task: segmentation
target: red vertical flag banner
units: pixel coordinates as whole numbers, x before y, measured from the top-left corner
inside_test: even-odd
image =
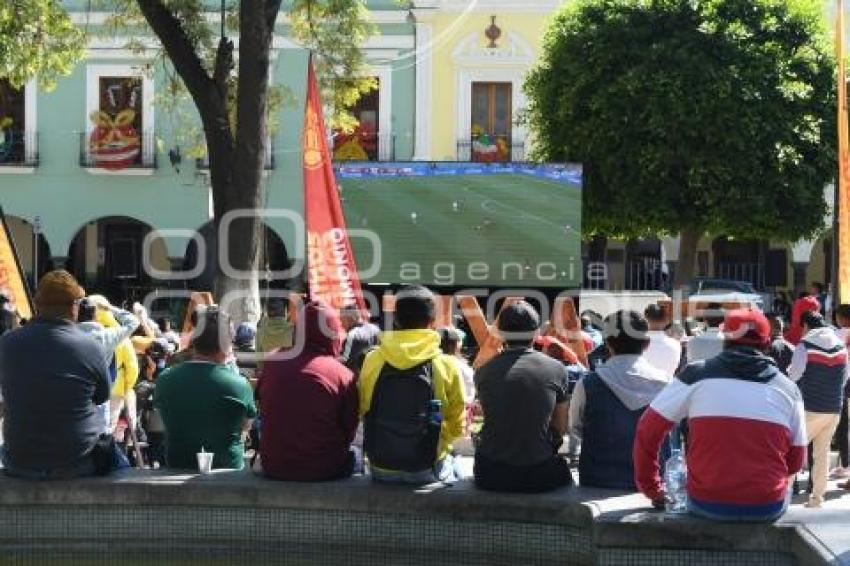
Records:
[[[306,109],[303,143],[303,158],[304,192],[307,239],[307,261],[309,294],[312,300],[321,300],[338,309],[347,306],[356,305],[366,313],[366,308],[353,252],[339,196],[327,139],[319,87],[311,57],[309,64]]]
[[[837,5],[836,20],[836,55],[838,67],[838,143],[839,172],[838,181],[838,196],[834,212],[837,216],[838,232],[837,238],[838,280],[838,299],[834,304],[839,304],[850,300],[850,115],[848,111],[845,40],[845,25],[843,0],[836,0]]]

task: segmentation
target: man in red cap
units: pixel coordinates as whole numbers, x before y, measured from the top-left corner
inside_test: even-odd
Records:
[[[790,500],[789,478],[799,471],[805,458],[806,436],[803,399],[796,385],[779,371],[772,359],[765,355],[771,336],[770,324],[761,312],[746,310],[735,310],[727,313],[723,327],[724,351],[713,359],[692,363],[658,395],[641,418],[634,446],[635,481],[640,490],[658,507],[664,506],[666,495],[659,477],[658,452],[666,434],[681,420],[688,419],[689,431],[687,493],[689,511],[710,519],[725,521],[773,521],[784,513]]]
[[[807,433],[812,444],[811,481],[812,493],[807,507],[820,507],[824,499],[829,471],[829,450],[840,417],[848,371],[848,353],[844,342],[818,312],[810,311],[802,315],[803,337],[795,349],[788,370],[788,377],[796,383],[801,393],[805,412]]]
[[[791,321],[791,327],[785,332],[785,337],[791,344],[795,346],[799,344],[804,334],[803,321],[803,316],[808,312],[820,312],[821,305],[817,298],[813,296],[804,296],[795,301],[792,308]]]

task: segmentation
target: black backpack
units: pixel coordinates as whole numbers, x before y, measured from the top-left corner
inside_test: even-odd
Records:
[[[364,449],[371,465],[388,470],[410,472],[418,472],[431,469],[435,464],[440,436],[440,425],[431,422],[428,413],[430,401],[435,398],[433,386],[433,364],[429,361],[404,371],[385,363],[379,375],[373,391],[370,408],[364,419]]]

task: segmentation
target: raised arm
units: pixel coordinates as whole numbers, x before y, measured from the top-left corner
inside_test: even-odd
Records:
[[[120,343],[131,336],[140,325],[139,319],[131,313],[122,309],[115,307],[109,309],[120,326],[109,328],[105,328],[102,332],[102,344],[107,353],[111,356]]]
[[[800,343],[795,347],[791,362],[788,368],[788,377],[793,381],[799,381],[802,377],[805,371],[807,364],[807,351],[804,344]]]

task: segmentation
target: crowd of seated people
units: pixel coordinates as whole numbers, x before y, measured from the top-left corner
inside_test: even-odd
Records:
[[[319,301],[302,304],[292,322],[285,301],[271,300],[259,325],[233,325],[227,313],[212,305],[193,312],[191,342],[179,353],[180,337],[164,322],[154,323],[138,305],[130,312],[113,306],[103,297],[87,294],[68,272],[54,271],[43,276],[35,295],[37,317],[0,337],[0,382],[4,412],[4,442],[0,454],[6,474],[23,479],[61,479],[106,474],[131,465],[197,471],[199,453],[212,453],[212,468],[237,470],[250,465],[269,479],[306,482],[331,481],[366,472],[375,482],[416,484],[457,481],[468,475],[452,445],[469,431],[472,406],[484,417],[476,435],[471,480],[485,491],[536,493],[579,485],[644,493],[657,508],[669,501],[660,477],[670,431],[687,422],[688,505],[693,513],[719,520],[773,520],[787,509],[791,479],[804,465],[807,442],[814,441],[812,508],[823,502],[826,474],[825,454],[846,405],[844,393],[848,363],[844,334],[836,331],[807,303],[799,305],[792,344],[760,311],[712,312],[705,336],[688,355],[688,337],[665,326],[662,310],[654,305],[644,313],[623,310],[602,318],[588,313],[580,319],[588,363],[565,342],[540,332],[546,327],[535,308],[523,301],[505,305],[494,327],[503,341],[499,352],[473,372],[463,353],[464,332],[452,327],[436,328],[435,296],[421,285],[401,288],[387,329],[382,332],[353,307],[339,311]],[[257,356],[261,361],[251,379],[239,372],[241,356]],[[245,464],[246,438],[255,456]]]

